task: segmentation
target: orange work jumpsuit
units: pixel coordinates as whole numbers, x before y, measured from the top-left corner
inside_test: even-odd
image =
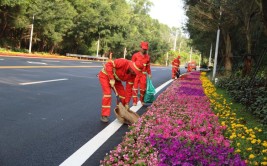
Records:
[[[140,61],[142,62],[144,66],[142,70],[142,72],[143,74],[136,76],[135,81],[134,79],[133,92],[133,105],[137,104],[138,100],[138,86],[140,89],[140,101],[143,102],[144,102],[144,97],[146,89],[146,78],[147,74],[151,75],[150,62],[150,56],[148,54],[144,54],[144,56],[141,52],[137,52],[132,56],[132,60],[133,62]]]
[[[190,61],[187,65],[187,72],[191,72],[192,70],[191,66],[191,62]]]
[[[176,77],[176,73],[178,72],[180,64],[180,60],[177,58],[175,58],[172,62],[172,79],[175,79]]]
[[[130,74],[127,72],[130,67],[130,61],[122,58],[118,59],[113,60],[115,61],[110,61],[105,64],[103,69],[99,72],[99,80],[102,87],[103,94],[102,101],[102,110],[101,115],[104,116],[110,116],[111,102],[111,90],[112,88],[109,82],[111,79],[115,79],[115,87],[119,96],[120,99],[123,105],[127,104],[130,102],[132,94],[132,89],[134,81],[136,75]],[[126,89],[124,89],[124,87],[122,83],[122,81],[126,81]]]

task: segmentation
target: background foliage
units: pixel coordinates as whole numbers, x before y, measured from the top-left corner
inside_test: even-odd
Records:
[[[100,47],[99,54],[102,56],[108,56],[111,51],[113,54],[113,58],[123,57],[124,49],[127,49],[126,58],[130,59],[132,54],[139,50],[139,45],[140,41],[148,41],[150,44],[150,53],[152,62],[165,64],[166,60],[166,54],[172,47],[176,31],[179,31],[178,41],[183,41],[184,51],[187,47],[187,39],[182,34],[180,29],[161,24],[158,20],[152,19],[149,14],[150,9],[153,4],[150,0],[61,0],[54,1],[40,0],[24,0],[16,1],[10,0],[0,1],[0,47],[12,50],[27,52],[29,45],[31,24],[34,24],[32,52],[45,52],[61,54],[72,53],[88,55],[96,55],[97,47],[97,41],[100,40]],[[170,53],[169,57],[171,62],[174,55]]]
[[[253,66],[255,67],[260,66],[262,71],[267,64],[267,55],[266,51],[267,45],[267,2],[263,0],[253,0],[249,1],[239,0],[234,1],[228,0],[184,0],[186,5],[188,20],[187,24],[185,28],[190,35],[191,43],[193,47],[201,52],[204,58],[209,56],[211,44],[213,47],[213,55],[214,52],[217,30],[220,30],[220,36],[218,54],[218,62],[219,68],[222,74],[232,74],[233,71],[237,71],[239,67],[249,68],[243,70],[250,71],[244,74],[246,75],[250,74]],[[252,58],[252,66],[245,66],[244,62],[247,57]],[[260,72],[260,68],[256,70]]]

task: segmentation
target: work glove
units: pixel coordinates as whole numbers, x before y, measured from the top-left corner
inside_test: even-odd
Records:
[[[151,80],[152,76],[152,75],[150,74],[148,75]]]
[[[115,82],[114,78],[113,80],[112,78],[109,82],[112,88],[113,86],[114,88]]]

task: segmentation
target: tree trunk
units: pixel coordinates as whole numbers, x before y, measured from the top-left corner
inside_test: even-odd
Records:
[[[265,32],[264,30],[266,37],[267,35],[267,1],[266,0],[262,0],[262,7],[263,19],[265,27]]]
[[[232,53],[231,42],[231,38],[229,33],[226,33],[226,36],[224,37],[225,43],[225,56],[224,60],[225,72],[226,75],[230,75],[232,71],[232,57],[233,57]]]
[[[252,51],[252,44],[251,27],[251,20],[253,16],[253,14],[251,13],[246,13],[244,17],[245,30],[247,42],[247,55],[245,55],[243,63],[243,68],[242,75],[245,76],[250,74],[252,69],[252,59],[251,55]]]
[[[17,40],[16,45],[15,47],[19,49],[21,48],[21,41],[19,40]]]
[[[251,48],[252,44],[250,31],[250,27],[249,27],[251,25],[247,25],[248,27],[245,29],[247,29],[246,32],[247,46],[247,53],[250,54],[251,54]]]
[[[252,58],[250,54],[246,54],[248,55],[245,55],[244,60],[243,64],[244,63],[242,74],[243,77],[250,74],[252,70]]]
[[[51,54],[53,54],[55,47],[55,45],[53,44],[49,52]]]
[[[2,38],[5,32],[7,25],[7,15],[8,13],[4,11],[3,14],[3,18],[2,16],[3,20],[2,18],[0,26],[1,25],[2,26],[1,29],[0,38]]]

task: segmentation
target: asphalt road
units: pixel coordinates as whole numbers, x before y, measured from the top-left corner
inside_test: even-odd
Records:
[[[102,92],[98,79],[96,75],[102,67],[103,62],[93,62],[78,60],[67,60],[49,59],[8,57],[0,56],[0,158],[0,166],[36,166],[48,166],[59,165],[77,150],[107,126],[109,124],[104,124],[99,120],[100,116]],[[128,129],[127,125],[123,125],[120,129],[103,144],[83,165],[99,165],[99,160],[103,159],[106,153],[113,149],[117,144],[121,142],[123,136]],[[171,67],[152,67],[153,83],[155,88],[171,79]],[[146,111],[147,104],[138,111],[140,115]],[[113,95],[113,100],[112,111],[115,106],[115,98]],[[113,112],[110,121],[116,120]],[[183,68],[181,73],[185,72]]]

